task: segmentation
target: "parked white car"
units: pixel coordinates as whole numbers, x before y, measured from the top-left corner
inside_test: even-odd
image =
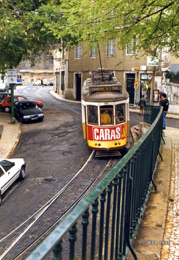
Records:
[[[41,80],[36,80],[38,81],[33,82],[33,86],[41,86]]]
[[[9,90],[9,84],[0,82],[0,92],[8,92]]]
[[[0,159],[0,204],[1,206],[2,199],[2,195],[18,178],[22,181],[25,177],[25,168],[26,164],[24,159],[23,158],[19,158],[17,159]]]

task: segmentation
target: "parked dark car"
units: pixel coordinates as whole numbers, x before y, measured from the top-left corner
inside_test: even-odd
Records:
[[[49,83],[49,86],[53,86],[54,84],[53,80],[52,82],[51,80]]]
[[[9,92],[0,92],[0,102],[4,100],[9,94]]]
[[[11,110],[11,95],[9,94],[10,95],[6,95],[2,101],[0,101],[0,106],[4,111],[5,112],[9,113]],[[14,95],[14,102],[19,101],[28,100],[28,98],[24,96],[20,95]],[[34,100],[34,101],[41,109],[43,106],[43,102]]]
[[[22,123],[23,122],[41,121],[43,121],[44,116],[43,112],[34,101],[24,100],[26,101],[16,101],[14,104],[14,114],[17,119]]]

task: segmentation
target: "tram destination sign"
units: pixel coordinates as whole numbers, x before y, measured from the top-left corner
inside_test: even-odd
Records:
[[[106,85],[108,86],[102,85],[104,86],[93,86],[89,88],[90,95],[91,94],[97,92],[108,92],[113,91],[111,92],[116,91],[122,93],[122,85],[115,85],[117,86],[111,85]]]

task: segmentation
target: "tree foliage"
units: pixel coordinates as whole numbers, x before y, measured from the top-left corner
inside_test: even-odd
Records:
[[[36,56],[36,55],[40,55],[47,50],[52,49],[54,45],[60,42],[59,38],[55,37],[53,32],[46,27],[38,10],[41,5],[47,4],[46,0],[37,1],[39,0],[22,0],[24,1],[16,0],[17,1],[12,0],[8,1],[2,0],[0,2],[0,53],[1,51],[0,60],[0,71],[4,72],[7,68],[17,67],[21,61],[27,59],[31,59],[33,62]]]
[[[82,41],[106,43],[109,39],[116,39],[120,49],[124,49],[132,40],[136,40],[138,46],[136,46],[139,50],[143,49],[145,52],[150,53],[155,56],[157,48],[168,47],[170,52],[178,56],[179,46],[178,38],[179,12],[179,5],[177,0],[96,0],[92,1],[84,0],[61,0],[59,7],[63,18],[66,22],[62,25],[58,19],[55,24],[50,24],[51,31],[60,31],[60,36],[71,35]],[[52,0],[51,11],[56,17],[56,8],[57,4]]]
[[[134,39],[137,43],[136,48],[154,56],[156,55],[156,50],[166,46],[172,54],[178,55],[179,49],[178,33],[179,15],[179,7],[178,0],[96,0],[92,1],[86,0],[0,0],[0,50],[1,54],[0,69],[7,68],[18,65],[21,60],[35,57],[35,55],[43,53],[62,41],[64,46],[72,47],[80,42],[85,42],[91,44],[95,42],[102,44],[106,44],[109,39],[116,39],[119,49],[123,49]]]

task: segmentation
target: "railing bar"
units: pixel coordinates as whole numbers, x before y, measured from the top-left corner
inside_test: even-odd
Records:
[[[92,204],[92,215],[93,213],[92,222],[92,229],[91,244],[91,260],[94,260],[95,258],[95,253],[96,237],[96,224],[98,209],[98,199],[96,199]]]
[[[127,191],[126,202],[126,206],[125,213],[126,211],[125,220],[125,244],[127,245],[131,252],[135,260],[137,260],[137,257],[130,243],[130,224],[131,212],[132,192],[131,194],[132,188],[132,179],[130,174],[127,179]]]
[[[113,200],[113,205],[112,220],[112,225],[111,240],[111,245],[110,260],[113,260],[114,248],[114,242],[115,230],[115,226],[116,212],[117,196],[117,187],[118,181],[118,177],[117,175],[114,179],[113,186],[114,184]]]
[[[106,220],[105,235],[105,241],[104,256],[104,260],[107,260],[108,258],[108,249],[109,233],[109,228],[110,212],[111,200],[112,186],[112,182],[108,185],[107,192],[108,196],[107,197],[107,203],[106,216]]]
[[[120,219],[121,203],[121,188],[123,175],[120,172],[119,176],[118,189],[118,196],[117,211],[117,216],[116,231],[116,242],[115,255],[115,259],[117,259],[118,255],[119,239],[119,229]]]
[[[122,196],[121,213],[121,218],[120,231],[120,235],[119,248],[118,259],[121,260],[122,258],[123,253],[124,255],[125,250],[124,235],[125,229],[124,231],[125,226],[124,228],[125,211],[125,207],[126,193],[126,185],[127,181],[126,181],[128,173],[127,170],[128,172],[128,166],[127,164],[123,171],[124,176],[123,180],[122,191]]]
[[[75,248],[76,234],[77,230],[76,226],[76,222],[75,224],[69,231],[69,239],[70,245],[69,254],[69,258],[70,260],[74,260],[75,258]]]
[[[131,201],[132,199],[131,206],[131,211],[130,226],[130,235],[132,232],[133,226],[133,222],[135,218],[136,201],[136,195],[137,189],[135,188],[134,187],[136,183],[135,182],[136,178],[135,169],[135,164],[136,156],[135,154],[131,160],[131,167],[130,176],[132,177],[133,181],[134,184],[133,184],[131,188],[132,196]]]
[[[138,154],[136,153],[134,157],[133,166],[132,168],[133,172],[133,183],[132,190],[133,194],[132,199],[132,209],[131,220],[130,237],[132,238],[135,228],[138,217],[138,206],[137,208],[138,202],[138,196],[140,187],[139,176],[140,175],[138,169],[139,168],[138,161]]]
[[[58,244],[54,247],[53,252],[53,260],[62,260],[62,251],[63,249],[62,244],[62,240],[60,240]]]
[[[87,248],[87,229],[89,222],[88,220],[89,216],[89,209],[87,209],[85,213],[82,216],[83,233],[82,238],[82,260],[86,260]]]
[[[106,190],[104,190],[101,194],[100,202],[101,202],[100,218],[100,226],[99,241],[99,260],[102,260],[102,254],[103,246],[103,242],[104,226],[104,206],[105,202]]]
[[[143,158],[142,148],[140,148],[139,153],[139,159],[138,163],[139,167],[139,184],[140,188],[139,189],[138,204],[137,206],[138,210],[139,218],[140,216],[141,209],[142,193],[142,178],[143,180],[142,175],[142,166],[141,168],[142,162],[142,156]]]

